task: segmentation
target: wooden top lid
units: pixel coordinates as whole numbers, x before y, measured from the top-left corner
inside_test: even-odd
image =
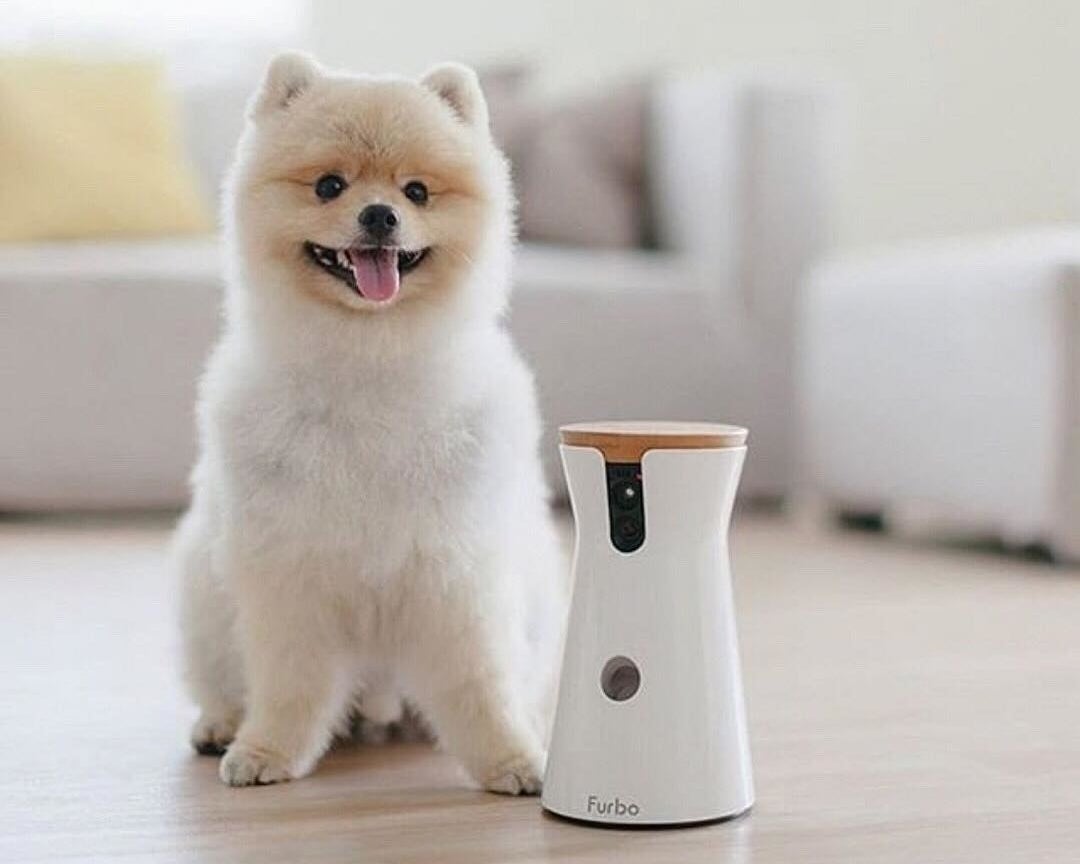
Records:
[[[638,463],[646,451],[656,449],[719,449],[745,446],[748,434],[747,428],[725,424],[697,422],[645,421],[600,421],[570,424],[560,427],[560,440],[564,445],[596,448],[602,452],[607,462]]]

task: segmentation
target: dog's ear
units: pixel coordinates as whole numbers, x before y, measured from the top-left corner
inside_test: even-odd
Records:
[[[447,62],[434,67],[423,76],[420,83],[434,92],[449,105],[460,118],[473,127],[486,130],[489,124],[487,105],[476,72],[469,67],[459,63]]]
[[[291,51],[277,54],[270,62],[262,82],[248,106],[248,117],[254,120],[285,108],[313,84],[322,73],[322,69],[313,58],[302,52]]]

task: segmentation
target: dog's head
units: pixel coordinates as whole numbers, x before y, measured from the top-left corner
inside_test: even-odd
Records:
[[[500,282],[489,274],[470,280],[477,270],[491,265],[510,244],[511,207],[505,163],[491,139],[486,104],[475,73],[457,63],[439,66],[417,81],[396,78],[329,74],[307,56],[290,52],[274,59],[250,104],[247,125],[230,185],[230,226],[238,242],[247,279],[261,290],[294,291],[356,314],[387,314],[400,305],[446,298],[474,283]]]

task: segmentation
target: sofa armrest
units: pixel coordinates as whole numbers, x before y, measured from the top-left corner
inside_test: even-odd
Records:
[[[760,486],[784,494],[793,476],[794,458],[795,353],[800,283],[829,240],[828,212],[832,182],[831,158],[838,151],[832,139],[837,100],[829,86],[751,70],[734,74],[676,75],[658,82],[651,108],[650,165],[656,234],[662,248],[681,251],[708,301],[707,308],[715,333],[711,348],[732,392],[724,397],[723,419],[749,426],[755,459],[751,467],[761,475]]]
[[[1063,382],[1062,463],[1058,478],[1057,495],[1058,499],[1057,518],[1053,531],[1055,551],[1063,558],[1080,562],[1080,261],[1074,261],[1064,268],[1061,326],[1063,374]]]
[[[212,238],[157,238],[153,239],[28,244],[0,248],[0,456],[0,511],[177,507],[187,499],[186,479],[195,458],[195,385],[219,326],[221,285],[218,241]]]
[[[677,74],[659,81],[652,101],[649,170],[656,236],[661,246],[690,254],[710,285],[728,294],[734,308],[771,329],[777,324],[791,325],[797,288],[809,265],[822,252],[830,236],[828,215],[832,182],[833,131],[837,100],[829,86],[756,71],[731,73]]]

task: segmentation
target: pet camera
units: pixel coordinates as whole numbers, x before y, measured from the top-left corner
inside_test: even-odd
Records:
[[[753,805],[753,789],[726,537],[745,453],[746,429],[718,424],[608,422],[570,425],[560,429],[562,457],[575,519],[574,584],[557,707],[541,801],[544,808],[564,817],[607,824],[668,825],[696,823],[738,816]]]

